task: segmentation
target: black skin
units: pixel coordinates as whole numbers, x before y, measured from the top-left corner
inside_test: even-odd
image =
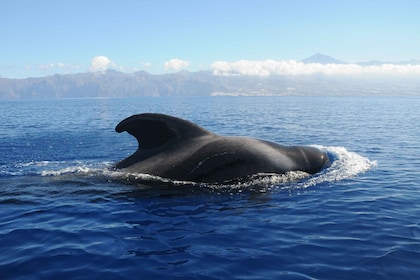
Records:
[[[289,171],[301,171],[311,174],[317,173],[325,167],[329,162],[327,154],[314,147],[300,146],[285,146],[267,141],[243,137],[226,137],[215,134],[191,122],[167,115],[147,113],[132,116],[120,122],[116,127],[117,132],[127,131],[138,140],[139,148],[134,154],[116,164],[113,168],[135,173],[142,173],[176,180],[219,184],[249,177],[256,174],[267,173],[283,174]]]

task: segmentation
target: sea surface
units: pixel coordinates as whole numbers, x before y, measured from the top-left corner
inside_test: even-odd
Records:
[[[0,100],[0,279],[420,279],[420,97],[201,97],[194,98],[67,99],[63,100]],[[131,115],[145,112],[165,113],[187,119],[219,134],[255,137],[289,145],[314,145],[327,152],[332,162],[329,167],[312,176],[292,173],[281,176],[271,176],[235,185],[196,185],[177,182],[130,183],[124,173],[109,170],[110,166],[137,150],[137,141],[127,133],[116,134],[114,128],[123,119]],[[148,179],[147,175],[137,174],[139,178]]]

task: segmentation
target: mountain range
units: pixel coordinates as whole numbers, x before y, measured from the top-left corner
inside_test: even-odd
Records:
[[[250,95],[266,96],[271,95],[391,95],[399,94],[410,95],[420,95],[420,79],[405,79],[396,81],[392,79],[374,79],[318,75],[303,75],[287,76],[281,75],[263,76],[247,76],[243,75],[231,76],[213,75],[212,71],[202,71],[194,72],[182,71],[175,73],[154,75],[144,71],[132,73],[124,73],[113,70],[108,70],[103,72],[56,75],[38,78],[14,79],[0,78],[0,99],[17,99],[22,98],[26,99],[41,98],[82,98],[105,97],[169,96]],[[301,61],[305,63],[334,64],[346,64],[344,62],[322,54],[317,54]],[[365,65],[375,65],[380,62],[372,62]]]
[[[302,60],[301,61],[301,62],[306,63],[310,63],[329,64],[346,64],[348,63],[334,58],[330,56],[319,53],[317,53],[315,54]]]
[[[400,65],[409,65],[407,64],[416,65],[420,65],[420,60],[415,60],[415,59],[403,61],[380,61],[374,60],[368,61],[364,61],[352,63],[339,60],[327,55],[319,53],[315,54],[300,61],[306,63],[332,64],[354,64],[362,66],[376,66],[385,64]]]

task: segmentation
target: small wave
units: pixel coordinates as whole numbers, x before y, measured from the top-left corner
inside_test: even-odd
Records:
[[[66,167],[59,170],[45,170],[40,172],[40,175],[43,176],[58,176],[68,174],[86,174],[84,175],[91,173],[95,171],[96,170],[86,166],[68,166],[70,167]]]
[[[78,160],[76,161],[37,161],[23,162],[13,163],[5,165],[0,165],[0,175],[5,177],[10,176],[40,176],[44,177],[65,175],[72,174],[78,174],[82,175],[102,173],[100,172],[112,164],[109,162],[102,162],[100,163],[96,162],[82,161]]]
[[[318,148],[327,153],[330,158],[330,166],[318,173],[312,176],[303,182],[299,182],[299,187],[305,188],[324,183],[327,183],[339,181],[351,178],[363,173],[377,166],[377,162],[369,160],[369,159],[358,154],[357,153],[348,151],[345,147],[336,147],[332,146],[328,147],[320,146],[315,146]]]
[[[68,163],[64,161],[61,162],[57,161],[30,161],[28,162],[22,162],[12,163],[0,166],[0,175],[5,177],[10,176],[26,176],[39,175],[39,171],[51,166],[55,166],[64,165]]]
[[[15,164],[15,167],[18,168],[34,167],[38,167],[47,166],[53,162],[49,161],[29,161],[31,162],[27,162],[19,163]]]
[[[113,170],[108,168],[101,171],[102,175],[106,176],[114,180],[122,182],[126,182],[138,184],[153,185],[192,185],[197,183],[186,181],[179,181],[148,174],[143,173],[125,172],[121,170]]]
[[[212,191],[221,192],[235,192],[240,193],[246,191],[262,193],[267,192],[273,189],[278,187],[285,188],[293,187],[293,183],[306,178],[311,175],[301,171],[291,171],[284,174],[266,173],[261,173],[257,174],[238,180],[221,184],[200,184],[200,186],[208,189]]]

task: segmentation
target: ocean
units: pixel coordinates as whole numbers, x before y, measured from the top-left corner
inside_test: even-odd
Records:
[[[420,279],[420,97],[215,97],[96,99],[0,100],[0,274],[2,279]],[[267,177],[234,185],[207,185],[199,184],[130,182],[124,174],[108,169],[115,163],[137,150],[137,141],[127,133],[116,134],[114,128],[123,118],[145,112],[163,113],[187,119],[219,134],[245,136],[268,140],[287,145],[314,145],[327,152],[331,160],[331,166],[314,175],[291,174]]]

